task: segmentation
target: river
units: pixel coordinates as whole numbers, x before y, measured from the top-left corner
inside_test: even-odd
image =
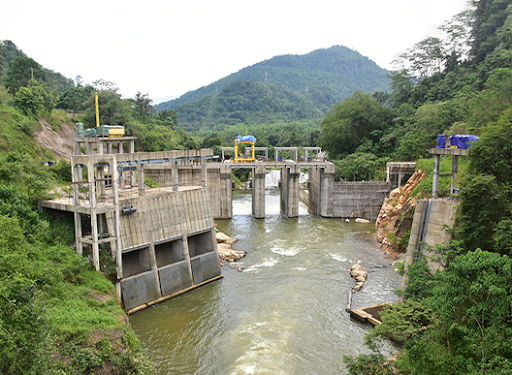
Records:
[[[266,191],[266,219],[251,218],[251,192],[233,192],[233,219],[217,221],[219,229],[229,235],[240,240],[233,245],[235,249],[247,251],[247,256],[237,263],[245,266],[242,273],[226,264],[222,266],[223,279],[134,314],[130,318],[131,324],[144,345],[159,374],[201,375],[270,374],[346,374],[342,356],[370,352],[363,344],[363,337],[372,327],[352,320],[345,310],[348,300],[348,290],[353,283],[348,270],[359,259],[370,275],[363,289],[354,295],[353,309],[383,302],[396,302],[398,298],[393,291],[399,287],[401,278],[389,265],[389,261],[376,251],[377,247],[373,233],[373,224],[356,224],[352,219],[349,224],[340,219],[327,219],[307,214],[307,207],[301,205],[299,219],[290,219],[279,215],[279,191]]]

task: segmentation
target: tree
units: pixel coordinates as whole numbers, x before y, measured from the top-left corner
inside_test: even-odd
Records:
[[[39,91],[29,87],[21,87],[16,94],[14,98],[14,102],[15,106],[19,108],[23,113],[29,116],[34,116],[40,112],[44,107],[44,99]]]
[[[24,87],[28,85],[31,79],[42,81],[46,80],[46,74],[42,67],[34,60],[30,58],[26,57],[17,57],[12,64],[11,69],[7,72],[6,77],[6,86],[14,95],[18,91],[20,87]]]
[[[482,62],[488,54],[492,53],[499,45],[500,41],[499,32],[510,13],[508,7],[511,4],[507,1],[489,0],[472,0],[471,2],[475,9],[473,19],[471,32],[472,40],[470,54],[475,64]]]
[[[40,111],[45,110],[49,112],[55,107],[56,99],[57,98],[56,94],[53,90],[49,90],[46,85],[39,84],[36,80],[31,80],[27,87],[21,87],[14,98],[14,104],[24,113],[29,116],[34,116],[38,115]]]
[[[60,95],[56,107],[58,108],[79,111],[86,109],[84,105],[87,99],[91,98],[94,91],[94,89],[92,86],[80,87],[76,87],[72,86]]]
[[[480,333],[479,346],[481,350],[481,358],[476,358],[484,363],[489,356],[501,356],[510,358],[511,352],[512,337],[503,334],[512,318],[512,312],[510,308],[512,304],[512,259],[506,256],[477,249],[457,258],[445,272],[441,273],[440,281],[434,289],[433,296],[427,299],[427,304],[432,307],[441,318],[450,322],[457,323]],[[490,337],[495,338],[501,337],[502,342],[491,344]],[[470,340],[472,335],[468,335]]]
[[[150,99],[148,94],[141,94],[141,92],[137,92],[135,99],[137,107],[137,113],[139,117],[142,121],[147,120],[150,116],[151,111],[153,110],[153,106],[151,104],[154,100]]]
[[[127,125],[131,118],[131,109],[130,104],[127,100],[123,100],[120,94],[118,94],[114,91],[104,90],[99,92],[98,93],[98,98],[100,118],[101,124],[114,125]],[[83,104],[86,109],[86,113],[83,119],[84,122],[92,126],[96,123],[96,117],[95,100],[93,95]]]
[[[454,232],[457,239],[463,242],[465,248],[472,250],[477,248],[481,248],[489,250],[493,250],[493,235],[495,226],[500,220],[503,211],[503,207],[500,201],[500,192],[494,176],[483,174],[468,175],[461,179],[459,198],[459,203]]]
[[[172,110],[164,110],[153,114],[153,119],[156,124],[159,125],[168,127],[172,129],[175,129],[178,124],[178,116],[176,112]]]
[[[389,127],[393,116],[391,110],[383,106],[375,99],[357,90],[353,95],[349,97],[342,102],[335,105],[322,120],[320,137],[317,143],[326,150],[331,158],[337,158],[355,152],[358,146],[366,139],[378,143],[383,134]]]

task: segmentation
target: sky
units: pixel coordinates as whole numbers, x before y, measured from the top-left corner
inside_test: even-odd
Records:
[[[393,58],[425,38],[436,34],[436,27],[466,8],[466,0],[432,0],[428,1],[408,0],[334,0],[296,1],[268,0],[251,1],[241,0],[122,0],[83,1],[61,0],[15,0],[1,5],[0,40],[10,40],[27,55],[45,67],[74,79],[79,74],[87,84],[99,79],[115,82],[124,98],[133,97],[138,91],[152,98],[183,95],[256,63],[284,54],[305,54],[318,49],[341,45],[354,49],[387,70],[392,68]]]

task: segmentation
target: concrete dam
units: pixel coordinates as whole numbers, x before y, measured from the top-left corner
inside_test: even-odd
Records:
[[[388,183],[334,183],[334,164],[321,161],[307,161],[236,163],[213,162],[213,150],[113,153],[112,144],[119,143],[118,150],[123,151],[122,142],[130,142],[129,150],[133,151],[133,137],[118,138],[76,139],[78,154],[72,157],[72,182],[68,189],[63,190],[58,198],[41,202],[42,208],[73,212],[75,222],[76,252],[81,255],[90,251],[95,268],[100,271],[100,252],[110,255],[116,262],[116,290],[119,303],[129,313],[163,301],[222,277],[217,248],[213,219],[230,219],[232,215],[232,168],[252,168],[252,213],[257,218],[265,217],[265,178],[267,168],[279,168],[281,179],[280,213],[290,218],[297,217],[300,190],[299,179],[301,168],[309,168],[308,209],[310,213],[324,217],[362,216],[375,219],[381,204],[390,189]],[[92,153],[91,143],[96,142],[98,151],[107,153],[80,155],[80,145],[86,141],[86,151]],[[152,180],[152,189],[142,182],[147,176]]]

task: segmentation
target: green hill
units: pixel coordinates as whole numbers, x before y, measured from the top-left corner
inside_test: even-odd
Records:
[[[197,101],[178,105],[174,110],[178,113],[179,125],[188,131],[197,131],[204,127],[218,127],[222,125],[235,125],[241,123],[250,124],[265,123],[272,123],[280,121],[320,119],[325,115],[320,108],[326,109],[335,102],[339,95],[327,86],[312,88],[311,93],[307,95],[302,92],[294,91],[286,87],[270,83],[245,81],[237,81],[225,88],[218,94],[207,95]]]
[[[206,96],[219,94],[226,88],[238,81],[248,81],[273,84],[282,86],[294,91],[313,96],[310,100],[323,114],[336,101],[342,100],[350,95],[356,90],[372,93],[377,90],[382,91],[388,90],[390,81],[387,75],[387,71],[379,67],[372,61],[357,52],[342,46],[334,46],[326,49],[320,49],[304,55],[284,55],[275,57],[245,68],[211,84],[189,92],[178,98],[155,106],[155,110],[176,109],[180,115],[179,105],[200,100]],[[204,106],[201,102],[198,106]]]

